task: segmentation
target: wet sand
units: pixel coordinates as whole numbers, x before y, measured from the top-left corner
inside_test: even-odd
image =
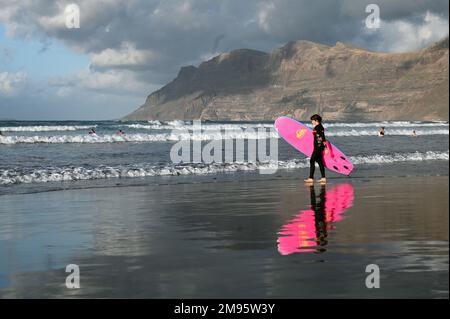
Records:
[[[417,298],[448,298],[449,176],[433,177],[412,177],[332,179],[325,189],[316,184],[314,191],[295,178],[220,180],[198,183],[97,188],[0,196],[0,298],[109,297],[140,298]],[[366,276],[365,267],[370,264],[379,265],[381,277],[379,289],[368,289],[365,285]],[[80,266],[80,289],[68,289],[65,285],[67,263]]]

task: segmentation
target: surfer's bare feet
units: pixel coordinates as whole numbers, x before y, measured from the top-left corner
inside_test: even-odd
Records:
[[[325,178],[321,178],[318,182],[322,184],[326,184],[327,183],[327,179]]]
[[[314,183],[314,179],[310,178],[308,178],[303,181],[306,183]]]

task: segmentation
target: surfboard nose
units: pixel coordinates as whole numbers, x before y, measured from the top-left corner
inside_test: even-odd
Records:
[[[293,119],[289,119],[291,118],[284,116],[280,116],[282,117],[279,117],[275,120],[274,125],[275,127],[279,127],[283,125],[283,121],[285,124],[287,119],[291,120]]]
[[[278,131],[278,127],[279,129],[282,125],[282,118],[280,117],[276,119],[274,123],[274,126],[277,131]]]

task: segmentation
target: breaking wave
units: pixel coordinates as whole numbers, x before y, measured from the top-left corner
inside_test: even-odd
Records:
[[[191,140],[204,141],[211,140],[234,139],[265,139],[270,137],[274,138],[278,138],[277,132],[243,132],[237,131],[235,132],[228,132],[224,133],[220,132],[215,132],[199,134],[182,133],[154,134],[128,134],[124,135],[110,134],[93,136],[89,135],[71,135],[49,136],[0,136],[0,144],[11,144],[26,143],[30,144],[37,143],[49,143],[53,144],[70,143],[104,143],[127,142],[155,142],[170,141]]]
[[[49,167],[37,169],[7,170],[0,170],[0,185],[6,185],[26,183],[37,183],[103,179],[116,178],[130,178],[154,176],[200,175],[242,171],[246,171],[284,169],[296,169],[309,167],[309,159],[297,159],[293,160],[272,162],[244,162],[200,164],[187,163],[187,164],[157,166],[150,164],[144,164],[113,166],[81,167]],[[356,165],[370,164],[368,165],[401,162],[424,161],[439,160],[449,160],[449,151],[443,152],[439,152],[427,151],[429,152],[401,153],[389,155],[378,154],[367,156],[362,156],[350,157],[350,160]]]
[[[0,127],[0,131],[7,132],[39,132],[62,131],[70,131],[85,130],[97,127],[97,125],[93,125],[87,126],[88,125],[78,126],[79,125],[71,126],[64,125],[48,126],[44,126],[38,125],[40,126],[18,126]]]
[[[251,128],[257,129],[258,128],[274,128],[273,124],[208,124],[202,123],[200,128],[204,131],[210,131],[233,130],[239,130]],[[176,124],[174,123],[168,124],[170,123],[164,124],[130,124],[124,126],[133,129],[161,130],[191,130],[195,127],[191,124],[186,124],[184,122]]]
[[[156,142],[188,140],[199,140],[204,141],[211,140],[234,139],[256,139],[279,138],[278,134],[273,130],[260,129],[259,132],[256,130],[241,130],[209,131],[207,130],[202,133],[192,133],[185,131],[172,131],[171,133],[145,134],[142,133],[121,135],[113,134],[108,134],[92,136],[85,134],[81,135],[27,136],[16,135],[6,136],[0,136],[0,144],[11,144],[28,143],[26,144],[41,143],[59,144],[64,143],[104,143],[127,142]],[[353,130],[342,131],[327,131],[326,135],[331,137],[336,136],[377,136],[377,130]],[[417,136],[434,135],[449,135],[448,129],[441,129],[439,130],[416,130]],[[404,129],[386,130],[386,136],[410,136],[412,131]]]
[[[328,136],[378,136],[378,130],[360,130],[352,129],[350,130],[338,131],[330,130],[325,133]],[[449,135],[449,128],[445,129],[415,129],[417,136],[440,135]],[[385,136],[412,136],[412,129],[385,129]]]
[[[360,123],[328,123],[324,124],[324,128],[334,128],[338,129],[355,128],[372,128],[377,131],[380,127],[391,128],[408,128],[412,129],[423,128],[435,128],[439,129],[448,128],[449,124],[445,122],[435,122],[431,123],[400,121],[395,122],[382,122]],[[174,121],[164,124],[158,121],[152,121],[147,124],[127,124],[126,127],[133,129],[164,130],[192,130],[193,124],[181,121]],[[247,123],[219,124],[201,123],[201,127],[203,130],[214,131],[218,131],[226,129],[236,129],[259,128],[273,128],[273,123]],[[310,128],[312,126],[307,123]]]
[[[325,123],[324,126],[325,128],[332,127],[344,127],[342,128],[351,127],[373,127],[377,128],[384,127],[386,128],[391,127],[408,127],[412,128],[423,127],[449,127],[448,122],[441,121],[433,122],[424,122],[416,121],[418,122],[410,121],[386,121],[382,122],[378,122],[356,123]]]

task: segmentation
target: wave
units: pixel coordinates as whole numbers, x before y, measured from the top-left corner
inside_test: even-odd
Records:
[[[444,132],[446,127],[448,132],[449,125],[445,123],[413,123],[409,122],[399,123],[330,123],[324,125],[325,129],[345,129],[352,128],[356,131],[354,128],[373,128],[373,131],[378,131],[380,127],[385,127],[386,129],[393,128],[410,128],[409,133],[413,130],[416,130],[422,128],[436,128]],[[202,122],[201,129],[205,131],[237,130],[252,128],[256,129],[259,128],[274,128],[273,124],[203,124]],[[193,128],[192,124],[182,124],[177,126],[165,124],[152,124],[148,125],[144,124],[129,124],[125,126],[131,129],[154,130],[192,130]],[[306,126],[311,128],[311,124]]]
[[[273,124],[206,124],[202,123],[200,128],[204,131],[211,131],[234,130],[239,130],[251,128],[257,129],[258,128],[274,128]],[[182,123],[176,126],[172,124],[152,124],[148,125],[142,124],[130,124],[124,126],[134,129],[160,130],[193,130],[194,126],[191,124],[186,124]]]
[[[161,125],[161,122],[157,120],[150,120],[147,122],[153,125]]]
[[[391,128],[408,128],[433,127],[438,128],[449,127],[448,122],[441,121],[431,122],[409,121],[385,121],[381,122],[362,122],[350,123],[346,122],[324,123],[324,128],[374,128],[379,129],[380,127]],[[131,128],[156,130],[161,129],[180,129],[178,130],[192,129],[192,122],[188,121],[171,121],[167,122],[153,121],[149,121],[148,124],[129,124],[124,126]],[[202,129],[207,130],[239,129],[254,128],[273,128],[273,123],[209,123],[202,122],[201,125]],[[312,127],[309,123],[305,122],[307,126]]]
[[[396,153],[391,155],[379,154],[372,155],[366,156],[362,156],[350,157],[351,162],[356,165],[365,164],[382,164],[400,162],[430,161],[431,160],[449,160],[449,152],[448,150],[445,152],[440,152],[430,151],[424,152],[402,153]]]
[[[43,136],[0,136],[0,144],[17,144],[24,143],[28,144],[41,143],[57,144],[68,143],[105,143],[128,142],[167,142],[185,140],[205,141],[210,140],[235,139],[258,139],[279,138],[279,135],[274,131],[245,131],[238,130],[234,131],[207,131],[200,134],[194,134],[187,132],[176,132],[161,134],[129,134],[123,135],[109,134],[93,136],[89,135],[65,135]],[[337,136],[341,137],[350,136],[377,136],[377,131],[367,130],[350,130],[346,131],[329,131],[325,134],[330,137]],[[416,130],[417,136],[434,135],[449,135],[449,130]],[[411,130],[386,130],[386,136],[411,136]]]
[[[274,131],[270,132],[245,132],[237,131],[224,133],[220,132],[216,132],[200,134],[180,133],[156,134],[128,134],[124,135],[110,134],[93,136],[89,135],[74,135],[40,136],[0,136],[0,144],[11,144],[28,143],[26,144],[43,143],[57,144],[66,143],[104,143],[127,142],[161,142],[165,141],[169,142],[173,141],[190,140],[203,141],[229,139],[257,139],[278,138],[278,134]]]
[[[441,121],[437,122],[424,122],[416,121],[418,122],[404,121],[386,121],[384,122],[378,122],[356,123],[325,123],[324,126],[326,128],[335,127],[340,128],[340,127],[344,128],[351,127],[373,127],[377,128],[384,127],[386,128],[391,127],[408,127],[412,128],[421,127],[449,127],[449,123]]]
[[[167,125],[174,126],[182,126],[187,124],[189,122],[187,122],[180,120],[171,120],[173,121],[169,121],[168,120]]]
[[[331,130],[325,132],[326,136],[378,136],[378,130],[374,129],[375,130],[359,130],[354,129],[350,130],[340,131]],[[415,129],[417,135],[419,136],[424,135],[422,136],[435,135],[449,135],[449,129]],[[412,129],[385,129],[385,136],[412,136]]]
[[[144,125],[146,124],[128,124],[123,126],[133,129],[137,129],[156,130],[169,130],[174,128],[168,125],[156,124]]]
[[[7,132],[37,132],[58,131],[69,131],[86,130],[97,127],[97,125],[83,126],[77,126],[79,125],[72,126],[59,125],[55,126],[16,126],[4,127],[0,127],[0,131]]]
[[[442,130],[449,127],[448,122],[423,122],[397,121],[387,122],[350,123],[340,122],[323,124],[325,128],[341,129],[354,128],[373,128],[376,130],[383,126],[386,128],[409,128],[413,129],[422,128],[433,128]],[[99,126],[95,124],[90,125],[46,125],[24,126],[8,126],[0,127],[0,131],[7,132],[40,132],[63,131],[69,131],[86,130]],[[180,120],[164,122],[154,120],[146,122],[149,124],[128,124],[112,125],[115,127],[125,127],[130,129],[163,130],[192,130],[193,126],[191,121],[180,121]],[[206,131],[239,130],[253,128],[253,129],[264,128],[268,129],[273,127],[273,123],[205,123],[204,121],[201,125],[202,130]],[[310,127],[310,123],[305,123]]]
[[[176,165],[173,164],[160,166],[148,164],[124,165],[120,166],[76,167],[49,167],[40,169],[8,170],[0,170],[0,185],[6,185],[28,183],[61,182],[66,181],[91,180],[115,178],[129,178],[157,176],[199,175],[243,171],[287,169],[297,169],[309,167],[309,159],[296,159],[294,160],[267,162],[249,162],[215,163],[208,164],[198,163],[191,163]],[[355,165],[372,164],[381,164],[399,162],[407,162],[441,160],[449,160],[449,150],[445,152],[433,152],[435,151],[408,153],[400,153],[388,155],[378,154],[367,156],[362,156],[350,157],[350,159]]]

